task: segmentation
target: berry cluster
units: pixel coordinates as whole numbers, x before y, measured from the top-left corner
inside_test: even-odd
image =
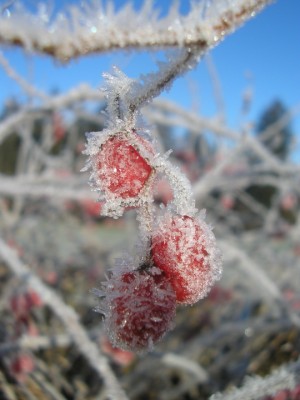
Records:
[[[127,90],[121,88],[120,80],[116,79],[117,87],[113,92],[113,99],[108,96],[109,127],[101,132],[90,133],[85,153],[89,155],[87,167],[91,169],[91,181],[93,188],[100,192],[101,214],[116,217],[120,217],[127,208],[136,208],[140,225],[140,245],[142,251],[136,262],[128,262],[121,268],[115,268],[110,277],[96,293],[102,300],[99,310],[105,317],[106,330],[114,346],[129,350],[142,351],[150,348],[172,327],[177,304],[193,304],[206,295],[221,273],[221,262],[214,235],[211,228],[205,221],[205,212],[198,213],[195,207],[189,182],[167,159],[168,155],[162,156],[157,152],[145,129],[139,126],[140,115],[134,107],[126,106],[126,97],[130,91],[130,82],[125,80]],[[155,186],[163,178],[168,182],[173,193],[165,207],[157,209],[154,202]],[[111,87],[115,79],[109,78]]]

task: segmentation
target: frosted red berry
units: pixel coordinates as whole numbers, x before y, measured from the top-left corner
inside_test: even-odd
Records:
[[[116,135],[105,142],[101,147],[97,160],[98,176],[101,182],[102,187],[107,194],[109,193],[124,199],[130,198],[138,196],[148,180],[152,172],[152,168],[146,160],[125,136]],[[149,142],[137,135],[137,134],[132,133],[136,141],[147,149],[149,149]]]
[[[171,328],[173,320],[175,316],[176,302],[176,296],[169,281],[166,277],[158,268],[153,267],[149,270],[139,270],[127,272],[120,275],[113,275],[107,283],[105,292],[104,307],[106,329],[113,345],[127,350],[140,351],[149,349]]]
[[[12,360],[10,367],[11,372],[17,380],[22,382],[26,379],[27,375],[31,373],[34,370],[35,366],[33,358],[28,354],[21,354],[17,356]]]
[[[163,271],[170,280],[176,294],[177,302],[184,304],[194,304],[208,293],[215,280],[219,278],[221,270],[221,263],[219,253],[215,246],[215,239],[213,234],[207,224],[202,220],[189,217],[166,214],[153,234],[152,239],[152,255],[154,264]]]

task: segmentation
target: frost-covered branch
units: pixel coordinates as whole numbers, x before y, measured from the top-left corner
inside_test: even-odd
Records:
[[[15,197],[41,197],[46,196],[53,199],[66,199],[81,200],[90,198],[92,199],[96,199],[96,197],[86,186],[83,182],[77,181],[72,182],[69,178],[68,182],[57,179],[41,181],[37,180],[28,180],[25,178],[15,179],[17,178],[12,178],[0,177],[0,194]]]
[[[180,15],[177,6],[171,8],[167,16],[163,18],[159,18],[150,1],[146,1],[141,9],[136,12],[131,4],[117,12],[109,2],[106,8],[101,2],[85,3],[81,9],[76,7],[70,8],[68,15],[59,14],[53,22],[49,22],[51,16],[42,7],[36,15],[27,13],[19,4],[7,16],[3,15],[0,18],[0,43],[23,46],[26,50],[48,54],[63,61],[67,61],[73,58],[91,53],[98,53],[117,49],[136,48],[181,47],[196,48],[203,53],[215,45],[236,28],[258,12],[271,1],[267,0],[236,0],[229,2],[224,0],[218,1],[214,0],[208,8],[204,2],[198,2],[192,3],[190,12],[185,16]]]
[[[6,73],[11,79],[15,80],[22,89],[30,96],[31,96],[43,99],[41,100],[47,100],[49,96],[34,87],[30,84],[15,71],[4,56],[2,52],[0,52],[0,64]]]
[[[39,117],[52,110],[67,108],[79,102],[88,100],[97,101],[104,101],[104,95],[100,91],[93,89],[86,84],[81,84],[65,93],[57,95],[58,96],[49,97],[39,106],[26,106],[22,107],[11,115],[7,116],[4,120],[0,121],[0,145],[6,137],[15,129],[26,121]]]
[[[129,108],[132,113],[157,96],[164,90],[169,87],[176,78],[187,70],[193,68],[199,59],[202,52],[198,50],[196,46],[181,51],[177,57],[169,60],[165,63],[160,63],[158,72],[149,74],[145,77],[145,81],[143,86],[139,88],[139,91],[133,92],[131,102],[130,100]]]
[[[226,258],[238,259],[238,264],[239,268],[246,272],[247,275],[253,279],[256,283],[258,292],[265,296],[271,300],[275,301],[277,300],[281,306],[287,313],[291,319],[291,320],[296,326],[300,327],[300,318],[298,314],[291,311],[286,305],[281,293],[279,289],[275,283],[267,274],[262,268],[258,267],[248,255],[244,251],[240,249],[232,243],[227,240],[222,240],[221,243],[222,252]]]
[[[265,377],[255,376],[246,378],[243,386],[239,389],[235,389],[228,393],[218,393],[210,397],[210,400],[255,400],[274,395],[281,390],[288,389],[293,390],[299,380],[300,361],[298,360],[297,362],[291,363],[282,367],[277,369],[269,375]]]

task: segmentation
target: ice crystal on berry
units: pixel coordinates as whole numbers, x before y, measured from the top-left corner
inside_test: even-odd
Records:
[[[196,217],[197,212],[190,182],[168,159],[169,151],[163,155],[155,152],[152,141],[144,135],[146,131],[140,119],[140,108],[158,94],[161,88],[172,82],[174,69],[182,67],[176,61],[170,69],[168,65],[161,66],[159,74],[149,75],[143,83],[132,80],[116,69],[113,75],[105,74],[106,84],[108,129],[88,134],[85,153],[89,156],[86,168],[91,170],[91,184],[102,196],[100,200],[104,200],[101,210],[102,215],[117,217],[121,216],[126,208],[136,208],[140,232],[140,255],[138,263],[132,261],[115,267],[110,278],[103,285],[102,290],[93,292],[102,298],[102,306],[98,309],[105,317],[105,327],[113,345],[127,350],[142,351],[150,349],[171,327],[175,315],[176,303],[193,304],[205,296],[221,272],[220,258],[211,228],[205,223],[203,212]],[[157,220],[155,205],[155,183],[159,177],[164,177],[169,184],[172,196],[162,218]],[[190,63],[194,58],[194,53],[183,51],[182,60]],[[153,85],[154,75],[158,77],[157,85]]]
[[[152,238],[152,252],[153,262],[168,276],[175,291],[178,302],[184,304],[194,304],[200,299],[206,296],[211,287],[220,276],[221,270],[221,260],[212,229],[208,226],[204,220],[204,215],[200,214],[198,218],[194,218],[187,216],[173,215],[170,213],[166,213],[159,222],[157,228],[154,232]]]
[[[167,331],[171,329],[175,315],[176,303],[176,297],[173,289],[168,279],[162,271],[152,265],[150,268],[146,268],[123,272],[113,273],[109,280],[103,284],[103,291],[99,294],[103,296],[101,307],[101,311],[105,316],[105,325],[107,333],[113,345],[124,349],[136,351],[143,351],[151,349],[155,343],[159,341]]]
[[[152,165],[152,161],[155,155],[154,145],[144,137],[137,133],[135,129],[129,129],[120,123],[116,127],[114,132],[107,129],[100,132],[94,132],[89,134],[87,138],[88,142],[84,153],[90,155],[85,169],[92,169],[90,181],[92,187],[100,193],[99,201],[105,201],[101,210],[101,214],[116,217],[122,216],[125,207],[137,207],[144,197],[149,197],[149,191],[152,185],[155,170]]]
[[[140,193],[149,178],[152,171],[151,167],[134,146],[130,142],[126,137],[124,138],[118,136],[114,136],[104,143],[101,148],[97,157],[99,174],[102,185],[105,191],[119,197],[124,198],[135,197]],[[143,139],[138,138],[142,143]]]

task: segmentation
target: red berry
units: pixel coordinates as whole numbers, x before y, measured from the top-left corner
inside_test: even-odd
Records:
[[[41,307],[42,305],[42,300],[39,295],[39,294],[32,290],[27,291],[29,292],[20,293],[13,296],[10,300],[10,305],[11,309],[17,318],[27,317],[31,309],[35,307]]]
[[[106,141],[102,146],[97,159],[97,165],[99,173],[98,176],[101,180],[101,184],[105,192],[125,199],[138,196],[149,178],[152,171],[152,167],[148,163],[140,154],[138,150],[134,147],[126,137],[114,136]],[[149,149],[150,145],[146,140],[135,134],[134,135],[136,141],[147,149]]]
[[[29,290],[25,295],[26,301],[29,309],[36,307],[41,307],[43,304],[43,302],[39,294],[32,290]]]
[[[114,346],[129,350],[138,351],[145,350],[152,347],[172,326],[172,322],[175,316],[176,302],[175,294],[167,278],[159,269],[152,267],[151,270],[139,270],[127,272],[120,275],[113,275],[110,280],[106,283],[106,295],[104,301],[104,311],[106,318],[106,329]]]
[[[24,293],[19,293],[21,294],[15,294],[10,300],[10,305],[12,312],[16,315],[14,316],[19,317],[27,315],[29,313],[29,309],[28,304],[26,297]]]
[[[211,230],[203,220],[199,220],[186,216],[173,216],[167,213],[152,236],[152,255],[154,264],[163,271],[169,279],[175,291],[178,302],[184,304],[193,304],[206,295],[213,284],[215,280],[219,278],[221,270],[221,262],[219,253],[215,246],[215,238]]]
[[[53,134],[55,141],[56,142],[60,142],[64,137],[66,133],[65,127],[64,127],[61,115],[57,113],[56,112],[53,116]]]
[[[100,202],[96,202],[92,200],[88,199],[85,199],[81,201],[81,205],[83,208],[86,214],[90,216],[91,217],[99,217],[101,213],[101,211],[103,204]]]
[[[27,374],[31,373],[34,370],[35,366],[33,358],[30,355],[26,354],[20,354],[15,357],[12,361],[10,366],[10,370],[17,380],[22,381],[26,379]]]
[[[288,400],[289,398],[290,391],[288,390],[282,390],[278,391],[273,397],[273,400]]]
[[[300,398],[300,385],[296,386],[291,392],[291,399],[294,400],[299,400]]]

